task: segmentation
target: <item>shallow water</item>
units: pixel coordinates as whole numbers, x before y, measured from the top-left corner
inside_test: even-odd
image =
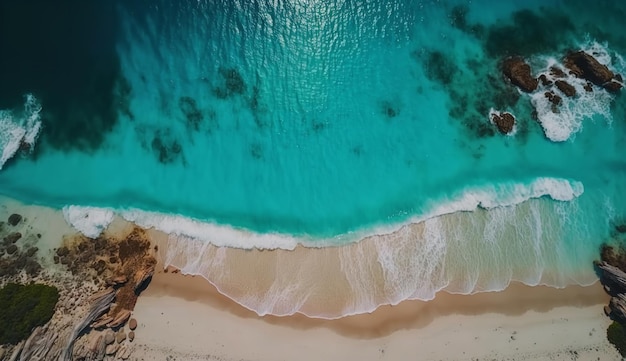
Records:
[[[367,248],[373,258],[352,258],[347,284],[363,283],[357,295],[383,282],[384,292],[327,314],[353,313],[409,298],[430,299],[440,288],[462,293],[501,289],[512,280],[561,286],[573,283],[588,284],[595,279],[590,265],[600,243],[616,237],[613,226],[626,220],[625,183],[625,108],[623,94],[612,95],[598,88],[566,102],[556,116],[542,98],[544,88],[531,95],[521,93],[502,78],[498,63],[508,55],[524,55],[537,75],[559,60],[569,48],[593,52],[614,71],[624,74],[626,46],[622,21],[626,5],[601,0],[590,10],[584,1],[515,2],[409,1],[213,1],[180,4],[135,1],[100,4],[71,3],[54,9],[39,1],[0,5],[13,21],[3,23],[0,44],[11,55],[0,60],[0,123],[1,160],[0,193],[25,201],[64,209],[67,220],[86,233],[95,235],[113,219],[112,210],[139,224],[178,235],[221,246],[293,249],[298,242],[310,246],[344,245],[378,233],[377,247]],[[504,136],[489,121],[490,110],[511,111],[517,119],[515,134]],[[54,11],[66,14],[64,25],[47,32],[49,20],[37,14]],[[264,296],[269,301],[298,282],[291,278]],[[426,221],[421,232],[403,232],[402,225]],[[270,313],[286,314],[298,309],[289,300],[282,310],[268,308]],[[24,94],[31,94],[42,107],[24,107]],[[12,158],[23,139],[33,150]],[[383,270],[381,274],[364,276],[371,261]],[[45,66],[32,67],[33,61],[49,56]],[[211,274],[188,266],[189,273]],[[260,300],[246,306],[259,310]]]

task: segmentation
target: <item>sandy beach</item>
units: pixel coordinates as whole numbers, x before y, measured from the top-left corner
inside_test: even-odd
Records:
[[[125,342],[133,360],[286,360],[595,360],[617,360],[621,357],[606,339],[606,329],[610,321],[602,312],[609,299],[599,282],[587,287],[571,286],[561,289],[539,286],[532,287],[514,283],[501,292],[489,292],[470,295],[455,295],[440,291],[433,301],[405,301],[395,306],[383,306],[371,313],[340,318],[335,320],[313,319],[300,314],[284,317],[260,316],[218,292],[214,286],[202,277],[185,275],[171,266],[165,269],[164,259],[171,257],[167,235],[150,229],[146,234],[153,245],[158,263],[150,284],[139,297],[132,313],[138,324],[133,342]],[[37,243],[43,256],[42,265],[51,266],[46,260],[61,243],[64,235],[75,232],[66,225],[60,212],[45,208],[9,203],[2,211],[19,210],[28,221],[19,226],[27,239]],[[107,233],[121,235],[129,232],[133,225],[119,219],[108,227]],[[293,253],[282,251],[282,257],[305,257],[314,250],[301,247]],[[41,232],[41,240],[28,236]],[[227,250],[236,253],[250,253],[243,250]]]
[[[285,317],[260,317],[219,294],[202,278],[173,273],[157,272],[153,278],[151,285],[139,299],[133,315],[138,321],[135,355],[138,359],[215,360],[474,360],[619,360],[619,355],[606,340],[605,331],[610,321],[602,314],[602,306],[609,300],[599,284],[589,287],[570,287],[559,289],[513,285],[503,292],[478,294],[469,296],[441,294],[431,302],[408,301],[393,307],[385,305],[371,314],[353,316],[331,321],[310,319],[300,315]]]

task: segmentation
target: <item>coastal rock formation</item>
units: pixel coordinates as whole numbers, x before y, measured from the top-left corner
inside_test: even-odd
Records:
[[[585,79],[596,85],[601,86],[608,91],[613,92],[619,91],[622,87],[621,81],[622,77],[613,73],[606,65],[602,64],[593,56],[583,51],[578,51],[567,55],[564,60],[564,65],[569,69],[571,74],[575,75],[576,77]]]
[[[601,86],[610,81],[614,76],[613,72],[609,70],[607,66],[600,63],[592,56],[583,51],[577,51],[567,55],[564,60],[564,64],[570,71],[575,76],[586,79],[592,82],[593,84]]]
[[[531,67],[520,57],[507,58],[503,63],[503,73],[511,82],[513,84],[525,92],[532,92],[538,88],[538,80],[533,77],[531,73]]]
[[[515,123],[515,117],[511,113],[505,112],[500,113],[495,111],[490,114],[491,120],[502,134],[507,134],[511,133],[514,127]]]

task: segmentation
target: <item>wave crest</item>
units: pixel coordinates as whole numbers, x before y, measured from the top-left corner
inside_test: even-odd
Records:
[[[12,110],[0,110],[0,168],[21,149],[25,149],[32,151],[41,129],[42,124],[40,119],[41,105],[35,96],[28,93],[25,97],[24,109],[22,113],[18,113]]]

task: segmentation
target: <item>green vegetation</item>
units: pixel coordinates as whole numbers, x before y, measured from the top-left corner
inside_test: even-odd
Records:
[[[626,357],[626,331],[624,328],[624,326],[619,323],[614,321],[607,329],[607,338],[610,343],[614,345],[623,357]]]
[[[58,290],[54,287],[40,284],[35,284],[23,285],[11,283],[0,289],[0,344],[14,344],[28,337],[35,327],[43,325],[51,319],[57,302],[59,298]]]

